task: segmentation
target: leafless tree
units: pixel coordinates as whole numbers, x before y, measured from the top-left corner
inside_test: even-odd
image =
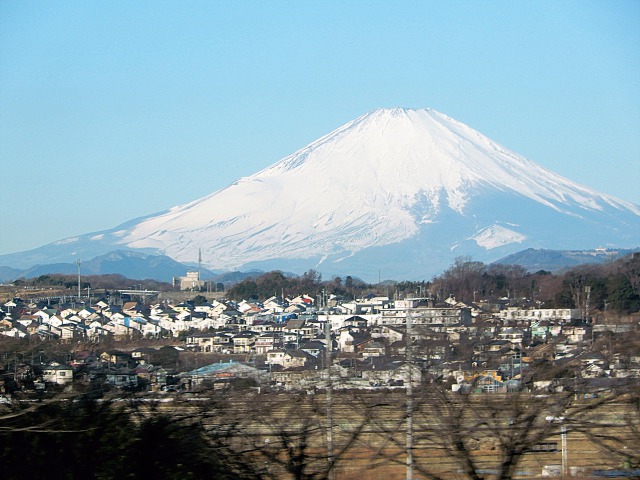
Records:
[[[370,421],[376,415],[379,399],[350,392],[340,392],[334,396],[336,404],[333,409],[333,451],[328,453],[326,397],[322,390],[316,393],[302,392],[256,393],[237,394],[225,400],[226,406],[211,412],[209,405],[200,405],[197,416],[205,423],[213,436],[235,455],[243,457],[253,468],[256,478],[286,478],[310,480],[330,478],[337,467],[365,432]]]
[[[258,478],[248,462],[229,448],[225,437],[227,433],[237,434],[228,428],[219,428],[212,434],[206,430],[202,418],[189,402],[168,398],[171,402],[161,402],[148,397],[122,395],[117,398],[101,398],[99,402],[89,396],[70,392],[41,402],[16,402],[3,406],[0,416],[0,460],[3,465],[3,479],[40,478],[188,478],[253,479]],[[211,416],[218,405],[209,405],[209,411]],[[91,452],[89,459],[86,452]]]
[[[595,401],[600,406],[606,405],[610,406],[608,415],[601,415],[602,409],[584,409],[575,416],[569,428],[585,437],[607,456],[619,459],[620,466],[628,468],[640,469],[640,388],[634,381],[621,386],[617,395],[605,397]]]
[[[610,411],[611,406],[623,401],[631,406],[637,404],[629,401],[629,394],[621,391],[613,391],[599,397],[586,399],[569,390],[545,394],[526,391],[495,393],[478,393],[479,383],[465,391],[453,392],[444,388],[442,384],[432,383],[413,393],[413,467],[418,475],[434,480],[443,480],[454,476],[480,480],[487,475],[502,480],[513,478],[524,457],[563,432],[576,435],[583,435],[602,448],[622,458],[625,454],[631,463],[637,462],[637,455],[630,454],[631,444],[637,452],[639,420],[630,414],[614,435],[606,430],[612,423],[603,419],[602,412]],[[379,421],[374,425],[380,438],[371,441],[378,446],[375,457],[374,468],[389,461],[399,466],[404,463],[404,418],[397,417],[395,423]],[[396,410],[401,411],[401,403]]]
[[[615,263],[619,272],[626,277],[636,293],[640,292],[640,252],[636,252],[628,256]]]

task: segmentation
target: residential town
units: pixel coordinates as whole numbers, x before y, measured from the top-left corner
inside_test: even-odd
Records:
[[[204,385],[223,383],[235,378],[249,379],[254,386],[282,391],[323,389],[330,380],[335,388],[361,389],[402,388],[409,382],[416,385],[436,379],[448,381],[452,390],[471,389],[480,392],[504,392],[524,388],[551,391],[562,388],[562,382],[587,381],[590,385],[603,389],[622,378],[640,377],[640,350],[625,347],[616,339],[638,335],[638,321],[611,320],[598,323],[593,318],[585,319],[583,309],[531,307],[526,300],[503,299],[466,303],[449,296],[443,303],[429,298],[393,299],[376,295],[348,301],[332,295],[318,298],[306,295],[290,298],[272,297],[260,302],[217,300],[194,294],[195,299],[181,302],[144,302],[140,299],[111,304],[106,301],[46,304],[15,299],[3,303],[0,318],[0,334],[6,337],[67,345],[67,358],[42,358],[42,354],[3,356],[0,389],[5,398],[13,392],[54,386],[69,388],[89,382],[101,382],[112,387],[160,393],[194,391]],[[525,374],[536,369],[535,379]],[[164,357],[161,362],[156,361],[161,351]]]

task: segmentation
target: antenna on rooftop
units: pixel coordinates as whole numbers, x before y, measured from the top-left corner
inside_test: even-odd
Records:
[[[198,267],[198,287],[200,287],[201,273],[201,265],[202,259],[201,252],[201,248],[199,248]]]

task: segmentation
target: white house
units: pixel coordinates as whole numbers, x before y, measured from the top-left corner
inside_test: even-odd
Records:
[[[65,385],[73,381],[73,369],[69,366],[61,365],[57,363],[54,363],[44,368],[43,375],[43,379],[45,382],[54,383],[60,385]]]

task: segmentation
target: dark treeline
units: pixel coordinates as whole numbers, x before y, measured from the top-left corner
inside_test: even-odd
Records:
[[[101,275],[81,275],[81,288],[102,289],[107,289],[112,290],[125,288],[129,288],[133,285],[151,290],[171,290],[172,284],[151,279],[141,280],[130,279],[120,274],[105,274]],[[77,288],[78,284],[78,279],[77,275],[67,274],[46,274],[35,278],[27,279],[22,278],[18,279],[13,282],[14,286],[39,287],[59,287],[73,290]]]
[[[58,397],[37,403],[28,408],[15,407],[0,409],[0,457],[3,478],[9,480],[40,478],[67,480],[76,479],[199,479],[206,478],[229,479],[249,479],[258,478],[239,454],[235,455],[222,448],[215,435],[209,435],[202,424],[194,419],[152,411],[158,405],[150,405],[151,411],[143,412],[132,403],[96,402],[90,393],[85,395],[74,395],[70,398]]]
[[[293,297],[304,294],[320,299],[332,295],[348,299],[376,295],[388,296],[393,298],[430,297],[440,302],[449,297],[468,302],[490,299],[504,298],[546,308],[583,308],[586,300],[586,287],[590,287],[589,307],[595,310],[631,313],[640,311],[640,254],[635,253],[610,263],[579,266],[561,273],[552,274],[546,271],[530,273],[520,266],[495,264],[489,265],[463,257],[458,258],[450,268],[430,281],[415,282],[407,281],[370,284],[350,276],[323,280],[318,272],[311,270],[298,277],[288,276],[279,271],[272,271],[243,281],[230,288],[227,294],[228,298],[236,300],[249,299],[263,300],[272,296]]]
[[[640,312],[640,254],[635,253],[613,262],[603,264],[581,265],[561,273],[553,274],[543,271],[528,274],[521,266],[503,265],[486,265],[463,258],[458,259],[455,264],[441,275],[433,280],[431,292],[438,298],[451,295],[460,300],[471,301],[483,298],[507,298],[550,308],[584,308],[588,297],[589,308],[596,310],[609,310],[624,313]]]

